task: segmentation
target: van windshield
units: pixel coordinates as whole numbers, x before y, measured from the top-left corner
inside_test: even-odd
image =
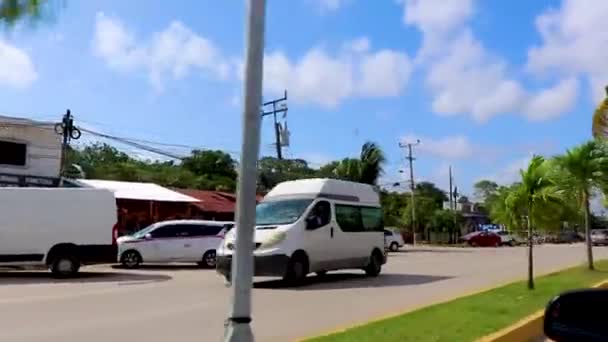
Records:
[[[293,223],[301,216],[312,201],[312,199],[293,199],[289,200],[286,200],[263,202],[256,206],[256,225],[280,225]]]

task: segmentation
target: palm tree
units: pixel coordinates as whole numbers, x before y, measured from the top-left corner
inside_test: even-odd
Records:
[[[608,138],[608,97],[606,97],[598,106],[595,111],[593,116],[592,123],[592,133],[593,137],[598,138]],[[608,95],[608,87],[606,87],[606,91]]]
[[[559,187],[567,193],[573,194],[576,201],[578,209],[582,213],[584,220],[588,265],[589,270],[594,270],[592,247],[590,232],[590,198],[594,189],[605,188],[608,183],[608,156],[605,144],[597,140],[592,140],[567,150],[564,155],[556,156],[554,159],[555,169]]]
[[[378,180],[383,172],[383,165],[386,159],[383,152],[379,146],[372,142],[366,142],[362,147],[359,158],[346,158],[335,164],[335,167],[332,172],[334,176],[340,179],[348,180],[372,185],[376,185]]]
[[[59,0],[48,1],[50,0],[0,0],[0,23],[4,23],[9,27],[11,27],[21,20],[28,20],[32,22],[35,22],[51,14],[49,11],[49,3],[56,2]]]
[[[528,233],[528,289],[534,289],[533,254],[533,234],[534,230],[538,225],[542,225],[543,221],[547,216],[548,208],[552,208],[554,204],[562,204],[562,193],[556,186],[554,181],[550,176],[550,169],[548,164],[542,156],[533,156],[528,166],[525,170],[520,170],[521,181],[510,190],[505,200],[505,207],[512,220],[516,220],[521,214],[525,215],[526,224]]]

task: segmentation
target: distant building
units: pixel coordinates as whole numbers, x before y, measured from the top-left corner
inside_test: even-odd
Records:
[[[34,121],[28,119],[0,116],[0,186],[58,186],[60,182],[60,174],[62,146],[61,137],[55,133],[54,127],[55,123],[49,122]]]
[[[481,203],[477,203],[469,201],[467,197],[463,196],[456,201],[456,211],[460,212],[465,221],[461,228],[461,233],[465,234],[472,231],[476,231],[481,230],[487,225],[491,223],[489,217],[484,211]],[[450,209],[450,203],[447,201],[443,203],[443,209]]]

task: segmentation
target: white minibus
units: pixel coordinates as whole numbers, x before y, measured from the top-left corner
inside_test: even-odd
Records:
[[[368,276],[377,276],[386,262],[384,247],[383,217],[378,192],[370,185],[331,179],[306,179],[280,183],[265,196],[262,202],[257,205],[256,212],[254,263],[254,276],[277,276],[294,283],[299,283],[310,273],[322,275],[329,271],[345,269],[363,269]],[[226,236],[217,253],[217,271],[230,281],[232,259],[238,227],[234,228]]]

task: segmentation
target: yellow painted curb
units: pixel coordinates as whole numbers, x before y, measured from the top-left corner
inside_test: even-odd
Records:
[[[543,331],[544,315],[545,309],[541,309],[517,322],[496,332],[478,339],[476,342],[497,342],[520,341],[527,341],[531,338],[538,337],[538,333]],[[595,288],[604,287],[608,285],[608,280],[605,280],[590,287]]]

